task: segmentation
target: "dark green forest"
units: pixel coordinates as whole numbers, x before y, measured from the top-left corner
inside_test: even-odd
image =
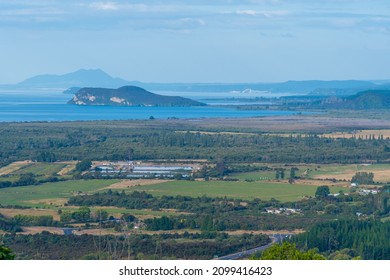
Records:
[[[307,232],[296,236],[293,240],[302,248],[317,248],[322,253],[330,254],[336,251],[344,249],[351,249],[355,254],[363,259],[376,260],[386,260],[390,259],[390,222],[383,223],[378,221],[368,220],[364,221],[352,220],[340,220],[317,224],[314,226]]]
[[[355,163],[364,161],[377,162],[387,162],[390,156],[390,140],[379,137],[343,139],[322,138],[315,135],[305,135],[294,137],[271,136],[260,131],[250,134],[210,134],[175,131],[195,128],[190,126],[186,127],[171,125],[153,127],[143,126],[141,122],[120,123],[100,122],[86,123],[33,123],[3,124],[0,128],[0,164],[4,165],[13,161],[26,159],[51,162],[58,160],[127,160],[131,150],[131,157],[138,160],[153,159],[206,159],[214,161],[222,157],[229,162],[246,162],[321,163]]]

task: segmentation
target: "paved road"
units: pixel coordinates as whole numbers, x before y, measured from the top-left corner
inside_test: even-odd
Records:
[[[275,235],[269,235],[272,240],[272,242],[266,245],[258,247],[244,251],[235,253],[228,255],[216,258],[214,259],[217,260],[234,260],[243,258],[254,254],[258,252],[261,252],[265,250],[275,243],[280,243],[283,239],[291,237],[291,235],[273,234]]]

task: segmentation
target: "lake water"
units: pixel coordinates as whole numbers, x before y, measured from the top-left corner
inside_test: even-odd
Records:
[[[207,107],[126,107],[104,106],[87,106],[67,105],[66,102],[72,97],[69,95],[47,95],[33,96],[0,94],[0,122],[50,121],[104,120],[125,120],[148,119],[152,116],[156,119],[179,118],[183,119],[198,118],[241,118],[246,117],[269,116],[292,115],[298,113],[290,111],[249,111],[237,110],[233,108]]]

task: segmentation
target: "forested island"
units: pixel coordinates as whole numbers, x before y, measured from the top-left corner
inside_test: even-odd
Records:
[[[205,106],[206,104],[186,98],[175,96],[165,96],[152,93],[142,88],[134,86],[125,86],[117,89],[99,88],[82,88],[78,90],[73,98],[67,104],[86,105],[100,105],[123,106],[157,106],[170,107],[174,106],[178,107],[199,106]]]

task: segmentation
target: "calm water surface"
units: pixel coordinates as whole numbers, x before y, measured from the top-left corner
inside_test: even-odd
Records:
[[[215,118],[219,117],[236,118],[263,116],[292,115],[298,113],[289,111],[244,111],[231,108],[205,107],[125,107],[103,106],[87,106],[67,105],[66,102],[72,97],[68,95],[51,95],[29,96],[0,94],[0,122],[29,121],[66,121],[89,120],[123,120],[148,119],[152,116],[157,119],[178,118]]]

